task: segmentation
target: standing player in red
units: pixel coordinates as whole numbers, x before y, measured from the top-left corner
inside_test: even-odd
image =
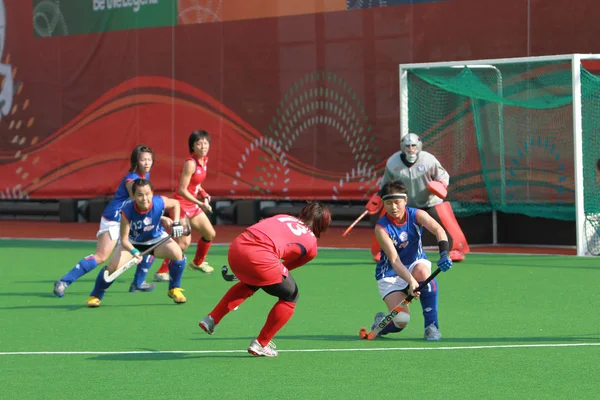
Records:
[[[174,198],[180,202],[182,215],[186,216],[192,228],[200,233],[201,237],[198,241],[194,259],[189,265],[190,269],[201,271],[208,274],[215,270],[205,260],[211,244],[217,234],[205,212],[212,212],[209,204],[211,196],[201,187],[206,177],[207,171],[208,152],[210,148],[210,136],[206,131],[196,130],[189,135],[188,144],[190,157],[185,160],[180,178],[179,186]],[[166,258],[154,277],[154,281],[169,281],[168,272],[168,266],[169,260]],[[191,243],[191,235],[178,238],[178,243],[184,252]]]
[[[317,256],[317,240],[322,232],[326,231],[331,221],[331,213],[325,205],[317,202],[311,202],[302,209],[298,217],[282,214],[265,219],[249,227],[234,240],[229,249],[228,256],[229,265],[240,282],[230,288],[216,306],[198,325],[209,334],[214,334],[215,326],[231,311],[260,289],[279,299],[270,311],[265,324],[257,338],[251,342],[247,352],[256,356],[276,357],[278,353],[272,340],[275,335],[288,321],[293,315],[298,297],[298,287],[289,271],[304,265]]]

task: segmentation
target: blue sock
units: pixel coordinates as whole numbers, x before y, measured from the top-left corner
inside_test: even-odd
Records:
[[[177,287],[181,288],[181,278],[185,267],[186,261],[185,255],[182,260],[178,261],[172,260],[169,263],[169,278],[170,276],[169,285],[169,290]]]
[[[383,329],[380,333],[380,335],[385,335],[391,333],[401,332],[404,328],[400,328],[395,325],[393,321],[390,321]]]
[[[98,265],[95,258],[91,255],[79,261],[79,263],[64,276],[60,280],[70,284],[78,279],[85,274],[92,270]]]
[[[90,296],[94,296],[102,300],[106,290],[111,286],[114,281],[112,282],[107,282],[104,278],[104,274],[105,268],[102,268],[99,273],[96,279],[94,288],[90,294]]]
[[[439,329],[438,320],[438,288],[437,281],[438,280],[434,279],[421,291],[420,300],[423,311],[424,321],[424,326],[426,327],[433,323]]]
[[[133,280],[133,284],[138,287],[142,285],[154,260],[154,256],[148,255],[143,258],[141,262],[137,265]]]

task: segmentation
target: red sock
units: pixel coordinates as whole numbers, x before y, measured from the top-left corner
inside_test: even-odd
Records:
[[[205,260],[207,254],[212,243],[211,241],[206,241],[202,238],[198,241],[195,256],[193,262],[194,264],[198,266],[202,264]]]
[[[249,297],[253,295],[255,291],[242,282],[239,282],[231,287],[226,293],[215,307],[209,314],[217,325],[225,315],[245,301]]]
[[[279,300],[272,308],[267,318],[266,322],[259,335],[257,341],[264,347],[273,339],[276,334],[291,318],[293,316],[296,303],[288,302],[289,301]]]
[[[168,259],[164,259],[164,260],[157,272],[157,273],[161,273],[161,274],[170,272],[169,271],[168,264],[170,260]]]

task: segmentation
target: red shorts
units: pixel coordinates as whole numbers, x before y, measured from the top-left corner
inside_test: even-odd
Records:
[[[203,211],[197,204],[189,202],[190,201],[178,199],[180,206],[181,212],[181,216],[187,216],[189,220],[196,216],[201,214]]]
[[[283,281],[282,276],[288,276],[289,272],[273,249],[272,245],[246,231],[237,237],[230,246],[228,254],[228,259],[229,265],[232,271],[241,282],[254,286],[266,286],[279,283]]]

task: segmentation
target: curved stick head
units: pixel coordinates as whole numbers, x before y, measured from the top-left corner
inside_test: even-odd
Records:
[[[184,227],[184,233],[183,233],[185,236],[189,236],[191,234],[192,230],[191,226],[189,225],[191,224],[186,224]]]
[[[108,270],[106,269],[104,269],[103,273],[103,277],[106,282],[108,283],[113,281],[115,277],[111,277]]]
[[[227,281],[232,282],[238,281],[238,279],[234,274],[230,274],[228,273],[229,269],[228,269],[227,265],[224,265],[221,270],[223,279]]]

